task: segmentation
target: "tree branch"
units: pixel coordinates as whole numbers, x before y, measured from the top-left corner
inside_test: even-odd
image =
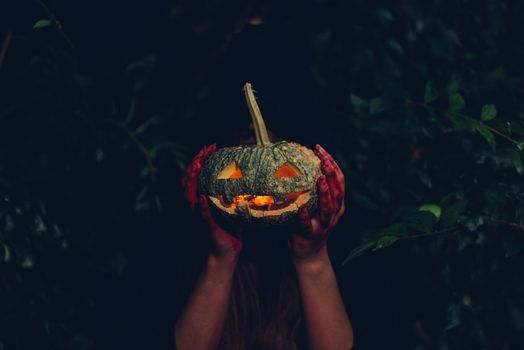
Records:
[[[517,231],[519,231],[524,232],[524,224],[520,223],[510,222],[504,220],[487,217],[483,217],[484,222],[489,225],[492,226],[498,226],[503,227]]]
[[[504,138],[515,145],[519,145],[518,141],[498,130],[484,123],[459,112],[449,111],[445,109],[437,108],[431,106],[425,103],[411,100],[406,100],[406,104],[415,106],[422,107],[430,111],[438,112],[449,115],[454,115],[460,117],[469,121],[473,123],[481,124],[489,130],[494,133]]]
[[[110,123],[116,126],[124,132],[131,140],[135,144],[139,150],[144,156],[146,159],[147,164],[148,172],[152,182],[156,182],[156,170],[151,156],[149,152],[145,146],[138,138],[135,133],[131,130],[123,123],[112,120],[106,120]]]

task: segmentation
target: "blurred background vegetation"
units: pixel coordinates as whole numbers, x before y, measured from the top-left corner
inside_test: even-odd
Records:
[[[215,142],[220,146],[233,145],[248,132],[249,118],[241,90],[247,80],[255,86],[268,127],[279,136],[312,146],[318,142],[334,155],[347,175],[347,214],[331,237],[331,253],[356,335],[356,349],[522,349],[524,342],[524,164],[524,68],[524,3],[517,1],[472,0],[394,1],[332,0],[284,1],[126,1],[6,0],[0,10],[0,349],[172,349],[172,327],[207,241],[204,228],[184,202],[180,186],[181,173],[192,156],[203,146]]]

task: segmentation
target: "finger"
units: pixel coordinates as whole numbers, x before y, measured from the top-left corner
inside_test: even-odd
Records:
[[[320,160],[321,162],[321,171],[326,177],[328,181],[328,186],[329,184],[331,188],[331,182],[333,182],[336,178],[337,174],[332,162],[329,159],[323,150],[319,145],[317,145],[314,152]]]
[[[182,185],[184,189],[184,194],[190,205],[193,209],[199,200],[197,196],[198,184],[198,176],[202,168],[202,163],[205,158],[216,151],[216,143],[204,148],[203,147],[193,159],[191,163],[186,170],[182,178]]]
[[[329,187],[325,176],[321,175],[317,181],[317,189],[319,194],[320,212],[320,220],[321,224],[325,227],[329,225],[331,218],[334,213],[334,208],[333,201]]]
[[[192,169],[193,163],[190,163],[186,169],[182,177],[182,186],[185,187],[188,180],[189,176],[192,171]]]
[[[216,144],[212,144],[203,148],[196,156],[194,161],[197,161],[198,163],[202,163],[207,156],[208,158],[208,156],[216,151]]]
[[[338,177],[330,177],[332,178],[327,178],[328,183],[334,204],[335,209],[333,211],[338,212],[342,206],[344,201],[344,190],[343,185],[340,181]]]
[[[185,188],[191,176],[193,176],[196,164],[199,164],[201,155],[203,153],[204,149],[202,149],[193,159],[186,169],[182,178],[182,184]]]
[[[184,182],[187,178],[188,172],[189,174],[194,167],[194,166],[198,164],[202,165],[202,161],[209,155],[215,152],[217,147],[216,144],[213,144],[209,146],[206,146],[203,148],[195,155],[187,169],[185,174],[184,175],[183,180]]]
[[[341,169],[338,164],[330,154],[321,146],[317,144],[315,147],[315,153],[319,158],[324,159],[328,162],[331,163],[338,177],[341,177],[342,180],[344,180],[344,175]]]
[[[216,152],[217,146],[216,144],[213,144],[209,145],[204,153],[205,153],[204,157],[206,157],[215,152]]]
[[[335,169],[335,170],[340,171],[341,171],[340,167],[338,165],[331,155],[321,146],[318,143],[315,147],[315,151],[317,152],[327,159],[330,160],[334,163]]]
[[[340,170],[340,169],[336,163],[333,159],[320,145],[316,145],[315,151],[314,152],[321,161],[321,167],[322,173],[331,179],[338,177],[339,175],[343,175]]]
[[[205,153],[207,150],[207,146],[206,146],[200,150],[193,158],[192,160],[192,164],[199,163],[201,162],[204,157]]]
[[[216,243],[220,238],[220,237],[229,241],[233,249],[237,252],[241,251],[243,246],[242,242],[239,238],[235,237],[227,232],[221,228],[215,220],[209,206],[209,203],[205,195],[199,195],[199,202],[200,212],[203,219],[208,225],[213,239]]]
[[[302,229],[304,233],[308,235],[312,235],[313,233],[313,226],[312,224],[310,215],[306,204],[305,204],[300,207],[298,212],[299,222]]]
[[[190,204],[193,209],[198,202],[197,192],[198,188],[198,174],[200,173],[201,167],[200,163],[194,163],[191,167],[186,178],[186,181],[184,185],[184,193],[186,198]]]
[[[343,202],[344,196],[344,192],[341,184],[337,176],[336,171],[334,167],[332,162],[327,158],[322,165],[322,171],[326,178],[332,197],[334,208],[334,212],[338,212]]]
[[[335,202],[335,212],[337,212],[341,207],[344,200],[345,192],[345,183],[344,176],[338,165],[330,155],[320,145],[316,145],[315,153],[321,160],[322,172],[327,176],[328,184],[330,188],[333,198]]]

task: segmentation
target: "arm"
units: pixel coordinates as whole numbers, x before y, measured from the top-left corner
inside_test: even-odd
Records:
[[[331,262],[327,253],[327,237],[345,211],[344,198],[344,177],[339,167],[327,152],[318,145],[315,152],[321,160],[321,166],[323,174],[317,182],[320,204],[320,213],[314,217],[310,217],[306,206],[300,208],[300,221],[303,232],[292,235],[290,242],[290,246],[297,275],[309,345],[312,350],[348,350],[353,348],[353,331],[341,297]]]
[[[204,149],[195,158],[183,177],[183,184],[185,191],[185,196],[193,208],[198,204],[202,218],[208,225],[214,248],[214,252],[210,253],[196,285],[184,310],[176,322],[175,331],[176,347],[180,350],[216,349],[221,338],[228,310],[231,294],[232,281],[239,254],[242,248],[241,241],[218,225],[214,219],[210,210],[206,196],[197,196],[197,180],[203,159],[215,150],[214,145]]]
[[[348,350],[352,348],[353,342],[353,331],[340,294],[333,269],[325,248],[323,248],[319,255],[313,260],[306,262],[295,262],[303,310],[310,349],[333,349]]]
[[[193,350],[206,349],[216,349],[219,343],[224,326],[230,300],[232,280],[236,263],[236,259],[218,259],[214,256],[210,255],[186,307],[177,321],[175,329],[175,336],[177,349],[182,350],[189,349]]]

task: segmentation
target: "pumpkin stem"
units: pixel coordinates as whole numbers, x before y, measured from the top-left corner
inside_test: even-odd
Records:
[[[271,144],[265,124],[262,115],[255,98],[252,87],[250,83],[245,83],[244,90],[248,106],[251,116],[256,138],[257,145],[267,145]]]

